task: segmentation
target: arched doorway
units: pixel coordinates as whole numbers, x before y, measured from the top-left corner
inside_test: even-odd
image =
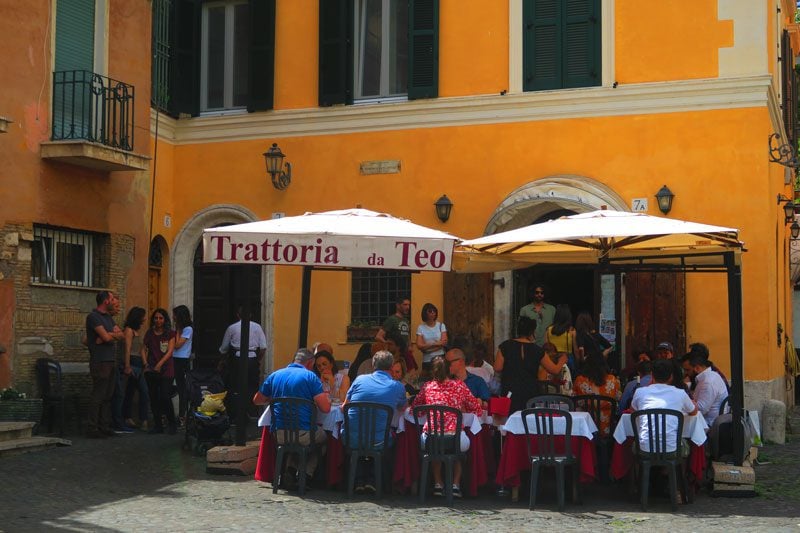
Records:
[[[201,242],[203,229],[223,225],[258,221],[254,212],[237,205],[217,204],[198,211],[185,223],[175,238],[169,266],[170,276],[170,294],[172,305],[184,304],[190,307],[195,324],[195,340],[193,346],[197,356],[218,357],[218,351],[225,328],[233,321],[238,289],[231,284],[231,279],[236,277],[235,271],[207,277],[200,284],[196,280],[196,254]],[[263,369],[268,373],[272,368],[273,346],[272,304],[274,300],[273,282],[274,266],[255,267],[255,273],[251,273],[249,295],[259,304],[252,314],[254,320],[262,325],[268,340]],[[227,293],[227,307],[220,304],[212,305],[205,299],[207,293]],[[211,306],[208,310],[202,309],[207,303]],[[207,333],[201,331],[207,327],[211,330]],[[195,297],[197,290],[200,295],[199,300]],[[197,306],[198,300],[202,306]]]
[[[261,311],[261,267],[254,265],[233,265],[205,264],[202,260],[202,242],[195,249],[194,264],[194,295],[193,304],[196,335],[195,340],[195,353],[199,365],[212,366],[218,359],[220,354],[218,350],[227,327],[236,320],[237,308],[246,300],[254,320],[260,323]]]

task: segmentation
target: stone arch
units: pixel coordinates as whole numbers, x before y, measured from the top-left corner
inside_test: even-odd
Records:
[[[549,212],[560,209],[568,209],[579,213],[600,209],[604,206],[610,210],[621,211],[630,211],[625,202],[619,195],[606,185],[590,178],[577,175],[554,175],[526,183],[513,191],[499,204],[486,226],[484,236],[521,227],[528,225]]]
[[[239,205],[225,204],[215,204],[200,210],[187,220],[176,236],[173,246],[170,264],[170,292],[171,306],[178,304],[185,304],[194,312],[192,308],[194,300],[194,257],[195,251],[202,238],[203,229],[226,224],[237,224],[257,221],[258,217],[251,211]],[[274,299],[273,279],[274,275],[274,267],[265,265],[262,269],[262,314],[260,321],[268,339],[272,339],[272,310]],[[267,370],[271,370],[272,354],[272,346],[268,345],[265,363]]]

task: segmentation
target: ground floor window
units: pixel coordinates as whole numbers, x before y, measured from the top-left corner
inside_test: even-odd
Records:
[[[411,292],[411,273],[406,271],[384,270],[353,270],[352,275],[351,302],[351,323],[360,323],[372,325],[380,325],[390,315],[396,312],[395,303],[402,298],[410,298]]]
[[[100,234],[42,225],[34,225],[34,238],[31,257],[32,265],[32,281],[72,286],[97,287],[104,285],[99,278],[99,270],[95,267],[107,236]]]

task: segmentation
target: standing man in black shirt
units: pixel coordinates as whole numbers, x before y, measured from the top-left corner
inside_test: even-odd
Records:
[[[119,312],[119,299],[110,291],[101,291],[96,296],[97,307],[86,317],[86,342],[90,355],[90,373],[93,383],[90,400],[87,428],[87,437],[100,438],[114,435],[111,425],[111,401],[116,383],[117,377],[115,342],[124,340],[124,335],[121,329],[115,323],[112,317]]]

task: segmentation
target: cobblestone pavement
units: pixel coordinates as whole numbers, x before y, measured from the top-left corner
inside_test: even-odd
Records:
[[[206,475],[204,460],[181,451],[181,436],[135,434],[103,440],[74,439],[72,446],[0,459],[0,531],[330,531],[419,530],[424,527],[444,531],[472,529],[482,531],[527,531],[550,528],[560,531],[586,530],[635,531],[721,531],[734,529],[773,531],[800,531],[800,410],[794,410],[790,419],[789,442],[785,446],[766,445],[759,456],[770,463],[756,467],[758,497],[741,499],[713,498],[706,493],[699,494],[694,504],[681,506],[678,512],[671,514],[667,498],[651,499],[650,513],[643,513],[634,497],[628,495],[622,485],[594,485],[584,488],[582,505],[567,505],[566,513],[557,513],[554,498],[543,492],[538,511],[528,512],[524,493],[517,504],[486,493],[475,499],[458,500],[452,508],[446,508],[442,499],[431,499],[422,507],[411,496],[388,496],[379,502],[368,499],[348,501],[342,493],[316,489],[303,499],[283,491],[273,496],[271,486],[243,477]]]

